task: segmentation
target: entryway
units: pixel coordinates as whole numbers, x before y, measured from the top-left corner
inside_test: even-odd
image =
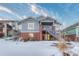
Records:
[[[50,40],[48,41],[55,40],[55,38],[47,32],[46,31],[42,31],[42,39],[44,40],[48,40],[46,41]]]

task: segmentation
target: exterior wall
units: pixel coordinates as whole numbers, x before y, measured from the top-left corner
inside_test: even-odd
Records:
[[[67,41],[79,41],[79,37],[76,37],[76,35],[67,35],[63,38]]]
[[[64,39],[68,41],[77,41],[75,40],[79,41],[79,28],[74,27],[76,28],[72,28],[69,30],[64,31]]]
[[[33,33],[34,34],[34,38],[33,36],[32,40],[41,41],[42,39],[42,27],[43,26],[39,25],[39,31],[37,32],[21,32],[19,36],[22,40],[27,40],[25,41],[30,40],[31,40],[29,36],[29,33]]]
[[[42,38],[41,28],[39,22],[34,20],[26,20],[26,22],[20,24],[20,28],[21,32],[19,36],[20,36],[20,38],[27,41],[28,40],[37,40],[38,41],[42,39],[41,36]],[[34,23],[34,29],[30,30],[28,28],[28,23]],[[30,39],[29,33],[33,33],[33,37],[31,38]]]
[[[40,34],[40,40],[43,40],[42,34],[43,36],[42,32],[43,28],[42,29],[42,25],[39,26]]]
[[[74,29],[76,28],[64,31],[64,35],[69,35],[76,34],[76,29]]]
[[[43,35],[42,30],[44,30],[43,25],[42,27],[42,23],[41,25],[38,21],[34,20],[24,20],[26,21],[18,25],[21,27],[19,27],[21,32],[19,36],[21,39],[26,40],[32,40],[30,39],[35,40],[39,40],[37,41],[42,40],[43,40]],[[30,30],[28,28],[28,23],[34,23],[34,29]],[[34,35],[34,37],[30,38],[29,35],[29,33],[33,33]],[[55,26],[54,29],[55,31]],[[51,29],[53,29],[52,27]],[[49,21],[49,20],[48,19],[48,21]],[[50,22],[51,22],[51,21],[50,20]]]
[[[76,35],[65,35],[64,39],[67,41],[75,41],[76,37]]]
[[[31,38],[30,39],[29,32],[23,32],[25,33],[21,33],[20,36],[22,40],[27,40],[25,41],[30,40],[34,40],[39,41],[40,39],[40,32],[36,32],[32,34],[35,35]]]
[[[7,26],[7,24],[11,26],[12,26],[13,30],[16,30],[16,26],[17,28],[19,26],[15,24],[19,23],[15,21],[5,21],[1,20],[0,23],[1,23],[0,26],[0,28],[2,23],[3,27],[1,28],[0,29],[0,37],[8,37],[8,33],[9,35],[8,31],[10,30]],[[15,26],[13,26],[14,24]],[[12,32],[12,34],[13,34],[13,33]]]
[[[39,23],[36,21],[37,22],[33,21],[27,21],[21,24],[22,29],[21,27],[21,32],[39,32]],[[28,30],[28,23],[34,23],[34,30]]]
[[[77,37],[77,41],[79,41],[79,37]]]
[[[79,27],[76,27],[76,31],[75,29],[76,32],[76,35],[79,36]]]
[[[0,29],[0,38],[4,36],[3,29]]]

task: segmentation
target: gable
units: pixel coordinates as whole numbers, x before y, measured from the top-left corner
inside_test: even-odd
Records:
[[[27,22],[38,22],[35,18],[31,17],[27,17],[29,18],[24,19],[17,24],[19,24]]]

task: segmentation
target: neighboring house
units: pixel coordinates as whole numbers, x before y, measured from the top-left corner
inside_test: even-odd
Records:
[[[72,41],[79,41],[79,22],[77,23],[76,23],[64,29],[63,30],[62,32],[64,36],[65,40]]]
[[[0,19],[0,38],[5,37],[10,37],[15,35],[15,33],[13,32],[18,31],[18,21],[14,20],[2,19]]]
[[[37,41],[42,40],[55,40],[56,39],[56,35],[59,29],[58,26],[59,28],[61,24],[54,19],[55,18],[41,16],[36,18],[34,17],[29,17],[19,22],[19,25],[20,35],[19,35],[21,39],[26,40],[39,40]],[[56,31],[56,29],[57,29],[57,30]]]

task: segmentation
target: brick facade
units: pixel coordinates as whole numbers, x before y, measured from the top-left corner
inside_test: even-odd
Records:
[[[36,32],[32,33],[33,35],[33,37],[31,37],[30,38],[29,33],[25,32],[24,33],[20,33],[20,38],[22,38],[22,40],[31,40],[35,41],[33,40],[39,41],[40,39],[40,32]]]
[[[0,29],[0,38],[5,36],[4,35],[3,29]]]
[[[65,35],[64,39],[67,41],[75,41],[76,37],[76,35]]]

